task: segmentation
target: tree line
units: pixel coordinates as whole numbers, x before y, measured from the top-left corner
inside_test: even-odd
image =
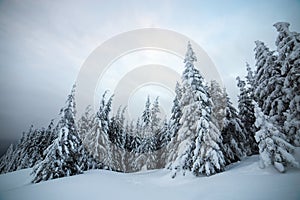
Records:
[[[207,83],[194,64],[198,60],[189,42],[184,61],[185,67],[180,81],[176,85],[170,119],[161,119],[160,114],[158,96],[152,103],[148,96],[141,117],[134,121],[127,121],[124,115],[126,108],[121,106],[116,113],[112,114],[111,109],[113,96],[108,97],[106,91],[100,100],[100,106],[95,114],[89,105],[83,115],[76,122],[75,84],[68,96],[65,105],[61,110],[56,125],[52,120],[47,128],[35,129],[31,126],[29,130],[23,134],[17,145],[11,145],[0,161],[0,172],[4,173],[26,168],[33,168],[32,173],[34,183],[51,179],[80,174],[89,169],[104,169],[122,172],[133,172],[143,170],[165,168],[170,169],[173,179],[179,174],[192,173],[196,176],[206,175],[207,176],[224,171],[227,165],[241,160],[245,157],[260,153],[260,168],[272,165],[280,172],[284,172],[287,166],[299,166],[293,155],[295,147],[300,145],[300,34],[289,30],[289,23],[279,22],[273,25],[279,33],[275,43],[277,49],[272,51],[261,41],[256,41],[254,52],[256,61],[254,70],[246,63],[247,74],[244,79],[237,77],[237,85],[239,89],[238,104],[238,110],[234,107],[225,89],[220,86],[215,80]]]

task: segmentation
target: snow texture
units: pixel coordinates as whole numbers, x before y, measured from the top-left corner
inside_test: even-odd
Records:
[[[195,177],[189,174],[185,176],[179,176],[175,179],[170,179],[170,170],[154,170],[150,171],[126,174],[103,170],[92,170],[77,176],[62,178],[36,184],[30,184],[32,178],[30,175],[31,169],[22,170],[2,175],[0,175],[0,199],[11,200],[21,199],[24,200],[55,200],[59,199],[70,200],[95,199],[111,199],[150,200],[157,199],[188,200],[204,199],[211,200],[222,200],[226,199],[241,200],[264,200],[268,199],[277,200],[283,199],[296,200],[300,198],[300,169],[291,169],[283,174],[279,174],[273,167],[262,169],[259,168],[258,163],[259,157],[256,155],[247,158],[238,163],[229,166],[226,171],[217,175],[208,177]],[[300,161],[300,148],[296,149],[297,160]]]

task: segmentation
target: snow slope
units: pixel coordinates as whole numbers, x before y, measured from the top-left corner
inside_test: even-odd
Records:
[[[130,174],[126,174],[102,170],[93,170],[81,175],[53,180],[36,184],[30,184],[32,178],[30,175],[31,169],[22,170],[2,175],[0,175],[0,200],[47,200],[70,199],[74,200],[103,199],[128,199],[132,200],[139,199],[147,200],[160,199],[183,199],[187,200],[192,199],[204,200],[225,199],[236,200],[249,199],[261,200],[270,199],[285,199],[287,200],[300,199],[300,169],[289,169],[286,173],[280,174],[272,167],[263,170],[258,167],[258,156],[253,156],[247,158],[241,162],[231,165],[225,172],[209,177],[195,177],[189,174],[184,177],[180,175],[174,179],[170,179],[170,172],[167,170],[155,170]],[[300,159],[300,148],[298,148],[296,154],[298,162]]]

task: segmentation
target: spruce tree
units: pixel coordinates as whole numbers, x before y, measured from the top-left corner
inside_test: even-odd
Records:
[[[270,119],[280,130],[283,125],[285,118],[283,114],[285,109],[283,105],[284,105],[283,99],[284,93],[283,86],[284,78],[281,74],[279,66],[276,62],[277,56],[275,56],[273,52],[268,49],[263,42],[256,41],[255,53],[256,65],[255,86],[254,96],[259,105],[262,109],[262,110],[266,115],[270,116]]]
[[[255,123],[254,108],[252,103],[253,99],[253,92],[252,94],[253,89],[251,85],[247,87],[246,83],[245,81],[240,79],[240,77],[237,77],[237,85],[239,88],[240,92],[238,98],[238,106],[240,119],[244,127],[245,127],[246,137],[247,144],[245,145],[246,151],[248,156],[258,153],[258,149],[257,144],[255,141],[254,135],[256,130],[256,128],[254,124]]]
[[[128,125],[126,129],[126,133],[128,134],[128,147],[127,147],[129,150],[129,156],[128,161],[129,159],[129,163],[128,167],[130,172],[138,171],[140,170],[142,166],[140,164],[139,160],[140,152],[138,152],[141,141],[139,135],[139,134],[141,130],[140,120],[138,117],[136,124],[133,123],[136,123],[132,120]]]
[[[258,129],[255,135],[255,140],[259,143],[260,163],[260,167],[263,168],[272,165],[280,172],[284,172],[286,166],[290,165],[296,167],[300,166],[292,154],[294,148],[291,144],[286,141],[286,136],[271,123],[269,119],[261,110],[256,102],[254,102],[255,106],[255,115],[256,119],[255,124]]]
[[[284,94],[282,100],[282,109],[285,113],[285,119],[283,120],[284,130],[288,137],[288,141],[295,145],[300,146],[300,88],[299,90],[300,81],[300,34],[296,32],[291,32],[289,29],[290,24],[286,22],[278,22],[273,25],[278,30],[278,35],[275,44],[277,48],[278,56],[277,62],[280,67],[281,74],[284,78],[284,82],[283,87]]]
[[[227,102],[226,94],[225,96],[219,84],[219,83],[214,80],[213,79],[210,83],[209,91],[208,91],[212,101],[212,111],[211,115],[212,119],[219,130],[222,130],[224,126],[224,121],[223,121],[225,117],[225,110]]]
[[[151,112],[150,107],[151,105],[150,98],[148,95],[147,100],[145,106],[145,108],[142,115],[142,119],[141,117],[143,123],[143,127],[148,129],[150,125],[151,119]]]
[[[127,137],[124,124],[125,122],[124,111],[125,113],[126,108],[121,109],[121,106],[118,110],[116,115],[112,117],[110,121],[109,132],[109,136],[111,143],[111,148],[113,161],[113,165],[115,168],[115,170],[125,172],[127,171],[127,156],[126,143]]]
[[[14,151],[14,146],[12,143],[8,148],[3,156],[1,157],[0,162],[0,174],[9,172],[8,166],[12,161],[12,159]]]
[[[170,169],[170,165],[175,158],[175,157],[177,153],[176,151],[178,147],[177,138],[177,133],[181,126],[180,122],[180,118],[182,117],[181,103],[180,102],[182,95],[182,89],[179,83],[177,81],[175,89],[175,97],[173,101],[173,106],[171,111],[170,126],[169,130],[170,136],[169,141],[170,141],[167,145],[166,150],[166,154],[168,155],[166,159],[166,167]]]
[[[145,108],[142,114],[142,130],[141,130],[137,132],[142,133],[138,135],[141,139],[140,144],[137,149],[137,151],[139,155],[136,160],[136,165],[140,167],[144,170],[151,169],[155,169],[157,165],[157,156],[156,152],[158,143],[157,138],[158,133],[159,135],[160,123],[161,120],[158,115],[160,113],[159,106],[158,97],[156,98],[154,103],[152,104],[151,104],[149,96],[148,97],[145,106]],[[138,126],[136,130],[139,130]]]
[[[78,122],[78,127],[80,136],[83,141],[86,137],[88,132],[91,130],[92,126],[92,122],[94,117],[92,113],[92,109],[90,105],[86,107],[85,111],[81,117]]]
[[[160,128],[160,126],[161,120],[159,116],[160,112],[159,105],[159,97],[157,97],[152,105],[150,112],[150,127],[152,134],[152,135],[158,133],[158,132]]]
[[[159,131],[159,135],[158,133],[156,138],[157,142],[157,148],[156,150],[158,163],[157,166],[159,168],[164,168],[166,165],[168,161],[168,158],[170,154],[170,151],[168,150],[168,146],[171,140],[173,133],[171,132],[170,123],[166,120],[168,119],[164,119],[163,124]]]
[[[105,92],[102,97],[101,101],[100,102],[100,106],[98,111],[92,120],[92,122],[91,129],[88,131],[83,143],[90,155],[95,159],[99,161],[104,167],[105,165],[107,169],[113,167],[112,164],[111,146],[109,138],[109,114],[111,110],[112,97],[111,96],[107,102],[106,101],[106,93],[108,92]]]
[[[222,129],[223,145],[222,145],[225,158],[226,162],[226,164],[228,164],[241,160],[246,154],[246,150],[245,146],[247,145],[245,130],[242,123],[239,118],[237,111],[233,106],[228,96],[225,91],[224,92],[227,97],[227,99],[225,111],[225,117],[223,120],[224,128]]]
[[[197,59],[190,43],[188,43],[188,47],[184,62],[185,64],[185,69],[182,75],[182,85],[183,85],[181,102],[182,116],[179,123],[182,124],[175,139],[177,144],[176,155],[170,167],[173,171],[173,177],[176,177],[177,172],[182,171],[184,175],[186,171],[191,171],[196,175],[205,174],[210,175],[223,170],[225,162],[223,154],[220,147],[222,140],[220,132],[216,127],[211,120],[211,109],[212,103],[207,91],[208,89],[203,78],[199,72],[194,66],[194,63]]]
[[[58,137],[53,142],[45,151],[45,158],[34,166],[32,174],[34,175],[32,182],[37,183],[41,181],[45,181],[51,179],[74,175],[82,173],[82,169],[83,163],[82,164],[83,148],[82,143],[80,139],[77,127],[75,121],[76,110],[75,97],[75,84],[72,89],[71,93],[68,97],[65,107],[61,109],[60,115],[61,117],[57,125],[55,130],[59,130]]]
[[[30,146],[32,146],[32,141],[31,141],[34,130],[33,125],[31,125],[28,131],[23,133],[21,138],[16,146],[16,147],[13,153],[12,152],[12,157],[10,162],[6,164],[6,172],[9,172],[18,170],[23,169],[29,167],[27,162],[24,162],[24,160],[28,161],[29,157],[28,155],[26,156],[27,153]]]
[[[175,92],[176,95],[174,100],[173,101],[173,106],[171,112],[171,116],[170,127],[171,133],[172,135],[170,136],[174,137],[177,133],[180,127],[180,123],[179,122],[182,115],[181,107],[180,104],[180,100],[182,96],[182,93],[180,84],[177,81],[176,85]]]

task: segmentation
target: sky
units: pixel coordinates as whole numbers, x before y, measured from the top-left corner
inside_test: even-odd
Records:
[[[235,76],[245,76],[245,63],[248,62],[254,70],[255,64],[253,49],[255,40],[261,40],[271,49],[275,49],[276,30],[272,25],[280,20],[290,22],[292,31],[300,32],[300,1],[292,0],[252,1],[234,1],[230,0],[218,1],[173,1],[169,0],[149,1],[113,1],[74,1],[0,0],[0,7],[0,143],[1,148],[6,148],[8,143],[20,138],[22,132],[27,130],[32,123],[37,128],[47,126],[51,119],[57,118],[60,108],[64,105],[66,97],[75,81],[84,62],[94,49],[114,36],[129,31],[144,28],[158,28],[172,30],[190,38],[202,47],[214,63],[233,102],[236,103],[238,92],[236,85]],[[133,114],[139,113],[141,108],[137,108],[133,105],[146,100],[145,96],[148,90],[153,100],[155,95],[161,95],[163,113],[168,113],[168,102],[172,102],[172,92],[158,84],[150,85],[146,84],[138,90],[132,91],[130,98],[126,100]],[[125,74],[130,72],[132,66],[144,65],[136,62],[139,56],[155,57],[156,53],[145,52],[125,62],[119,61],[120,65],[127,66]],[[116,65],[109,76],[112,81],[122,77]],[[178,68],[183,67],[179,60]],[[112,87],[104,84],[100,87]]]

